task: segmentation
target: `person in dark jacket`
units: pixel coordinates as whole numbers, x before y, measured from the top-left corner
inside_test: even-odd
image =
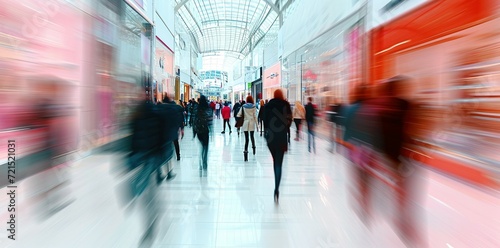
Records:
[[[290,105],[284,98],[283,92],[279,89],[274,92],[274,98],[267,103],[265,107],[266,109],[264,116],[265,137],[267,142],[267,144],[273,158],[273,164],[275,179],[275,183],[274,196],[275,202],[278,202],[279,196],[279,187],[281,179],[283,161],[285,152],[288,150],[288,131],[292,122],[292,113]]]
[[[237,101],[234,106],[233,109],[233,115],[235,119],[235,123],[238,123],[239,117],[237,115],[239,112],[242,105],[240,102],[241,101]],[[240,129],[238,126],[237,129],[238,137],[240,134]]]
[[[183,117],[184,113],[184,108],[176,103],[176,102],[167,98],[163,100],[167,103],[173,104],[177,113],[176,116],[178,117],[175,119],[179,119],[179,114],[182,118]],[[179,137],[178,135],[176,140],[175,138],[173,142],[174,143],[175,153],[177,156],[177,161],[181,160],[181,150],[179,144]],[[179,128],[177,130],[179,134],[179,132],[180,130],[181,140],[184,136],[184,123],[183,119],[181,119],[178,123]]]
[[[194,129],[199,140],[202,146],[201,153],[200,166],[200,170],[207,170],[208,164],[208,160],[209,136],[213,118],[213,113],[212,109],[208,104],[206,97],[203,95],[200,97],[198,106],[196,111],[194,123]]]
[[[158,175],[153,175],[159,172],[160,159],[162,156],[162,136],[157,134],[162,134],[162,118],[159,114],[157,107],[150,102],[144,101],[137,108],[131,122],[132,132],[132,136],[131,153],[129,157],[129,163],[132,169],[138,168],[136,179],[132,181],[132,186],[129,188],[134,189],[133,194],[139,198],[143,204],[147,218],[145,222],[146,226],[146,230],[141,240],[141,246],[147,246],[153,243],[155,238],[159,222],[158,219],[160,215],[157,198],[157,183],[150,182],[158,178]]]
[[[173,141],[174,146],[177,158],[177,162],[178,161],[181,159],[180,155],[180,151],[179,138],[182,139],[184,135],[184,122],[181,120],[178,124],[178,128],[177,130],[180,135],[176,136],[179,137]],[[177,109],[177,115],[183,115],[183,107],[179,105],[177,105],[175,101],[170,101],[169,103],[174,105]]]
[[[189,127],[192,127],[193,121],[194,117],[193,119],[194,113],[194,108],[197,103],[195,99],[194,98],[190,100],[188,105],[187,108],[188,113],[189,117]]]
[[[162,119],[160,135],[162,139],[161,144],[161,161],[162,165],[167,165],[168,174],[167,175],[167,180],[171,180],[176,176],[173,172],[172,167],[171,160],[173,156],[174,148],[179,159],[180,157],[180,153],[178,149],[180,148],[175,145],[176,141],[178,146],[179,132],[180,126],[182,126],[183,119],[182,112],[182,108],[166,96],[163,100],[163,104],[158,105],[158,111]],[[161,170],[163,169],[159,168],[159,174],[162,175]]]
[[[308,103],[305,108],[306,112],[306,119],[308,130],[308,151],[311,152],[311,145],[314,152],[315,153],[316,152],[315,143],[315,129],[314,131],[315,123],[316,109],[312,102],[313,101],[312,97],[308,97]]]
[[[260,100],[260,106],[258,114],[258,121],[260,125],[260,136],[264,135],[263,134],[264,128],[263,122],[264,123],[265,104],[265,103],[264,99]]]

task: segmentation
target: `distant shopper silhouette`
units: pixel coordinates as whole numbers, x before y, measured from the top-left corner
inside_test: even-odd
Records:
[[[230,123],[231,111],[230,107],[227,105],[230,105],[226,102],[224,105],[224,106],[221,111],[223,119],[223,131],[220,133],[224,134],[226,129],[226,123],[229,129],[230,135],[232,132]]]
[[[294,122],[296,126],[296,136],[295,140],[298,141],[299,141],[301,128],[302,120],[306,119],[305,118],[306,112],[304,106],[299,102],[301,101],[296,101],[295,104],[295,106],[293,110],[293,116]]]
[[[311,146],[314,153],[316,152],[315,141],[315,118],[317,114],[316,111],[316,107],[312,104],[313,99],[312,97],[308,97],[308,103],[305,108],[306,112],[306,119],[308,130],[308,151],[311,152]]]
[[[254,102],[253,98],[250,94],[246,99],[247,103],[242,106],[240,111],[237,116],[244,118],[242,129],[244,133],[245,137],[245,141],[244,160],[248,162],[248,153],[249,135],[251,140],[252,144],[253,153],[255,156],[256,150],[254,135],[255,130],[259,131],[258,130],[257,111]]]
[[[264,135],[263,134],[264,128],[263,122],[264,124],[264,119],[263,121],[265,110],[265,102],[264,100],[260,100],[260,107],[258,113],[258,120],[260,127],[260,136]]]

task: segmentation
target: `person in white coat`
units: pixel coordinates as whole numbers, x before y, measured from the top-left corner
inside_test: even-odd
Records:
[[[252,142],[253,153],[255,156],[255,147],[256,149],[255,143],[254,134],[256,130],[258,131],[257,111],[255,106],[253,97],[249,95],[246,99],[246,103],[241,108],[237,116],[244,118],[243,124],[241,128],[244,133],[245,137],[245,144],[244,157],[245,161],[248,161],[248,153],[249,135]]]

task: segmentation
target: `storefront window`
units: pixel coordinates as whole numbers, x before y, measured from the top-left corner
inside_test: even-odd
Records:
[[[313,97],[313,101],[317,106],[319,111],[320,117],[318,122],[320,126],[328,124],[324,114],[328,109],[329,106],[335,103],[348,103],[348,98],[350,90],[360,84],[364,75],[362,63],[362,56],[364,49],[361,35],[364,28],[364,14],[361,12],[351,16],[321,36],[317,38],[283,59],[282,74],[282,87],[287,89],[287,96],[289,103],[294,104],[296,100],[306,104],[308,97]],[[317,130],[329,130],[321,127]]]

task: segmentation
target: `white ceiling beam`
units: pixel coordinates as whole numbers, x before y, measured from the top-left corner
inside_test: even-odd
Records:
[[[280,12],[277,6],[276,8],[276,5],[273,5],[275,4],[270,1],[272,0],[264,0],[264,2],[265,2],[279,15]]]
[[[184,0],[182,1],[176,5],[174,9],[174,13],[177,13],[179,9],[189,1],[190,0]]]

